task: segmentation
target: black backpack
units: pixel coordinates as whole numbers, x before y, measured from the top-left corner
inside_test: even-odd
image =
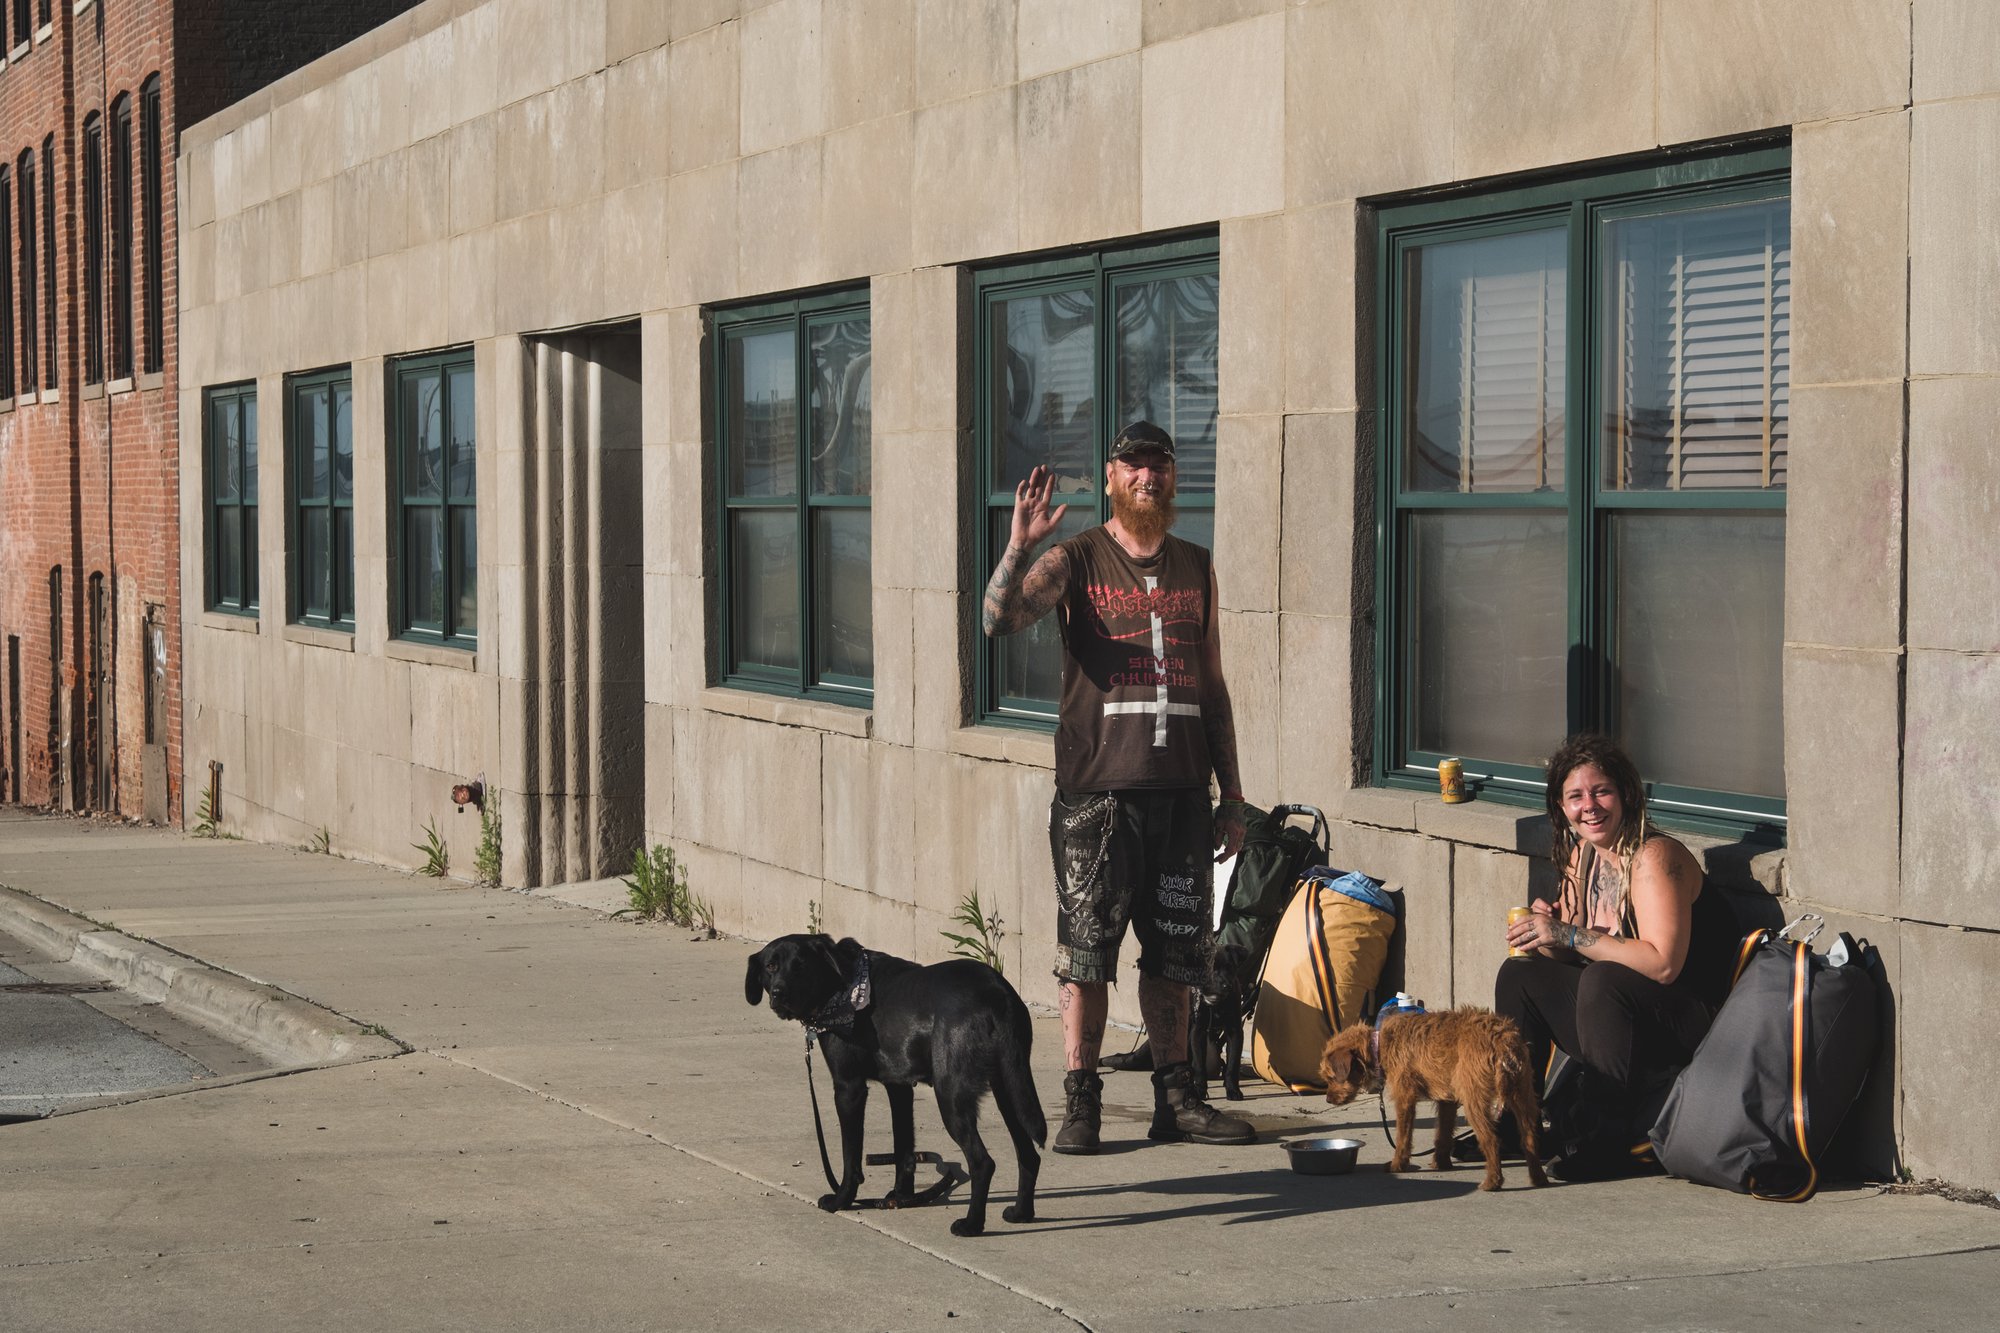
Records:
[[[1254,997],[1256,978],[1300,879],[1310,868],[1328,863],[1328,827],[1322,811],[1310,805],[1279,805],[1266,812],[1254,807],[1245,807],[1246,834],[1233,868],[1216,941],[1217,948],[1233,945],[1241,946],[1246,969],[1240,980]],[[1311,818],[1310,830],[1290,822],[1294,817]]]
[[[1809,946],[1818,926],[1803,939],[1787,938],[1796,921],[1779,932],[1756,930],[1743,941],[1734,986],[1692,1060],[1673,1087],[1649,1136],[1662,1166],[1675,1175],[1770,1200],[1799,1202],[1812,1196],[1818,1184],[1818,1160],[1854,1104],[1874,1060],[1882,1022],[1872,947],[1843,932],[1828,954],[1815,954]]]

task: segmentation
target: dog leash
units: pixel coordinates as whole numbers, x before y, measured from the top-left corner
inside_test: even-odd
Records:
[[[818,1149],[824,1175],[831,1192],[838,1193],[839,1185],[832,1171],[824,1137],[822,1119],[816,1096],[816,1083],[812,1071],[812,1053],[817,1035],[813,1028],[806,1027],[805,1054],[808,1085],[814,1120]]]
[[[937,1152],[917,1151],[912,1155],[915,1162],[933,1166],[940,1172],[940,1179],[928,1188],[906,1199],[897,1200],[894,1196],[871,1200],[857,1200],[848,1206],[855,1209],[895,1209],[924,1206],[941,1201],[969,1177],[958,1163],[945,1161]],[[814,1120],[817,1144],[823,1172],[831,1193],[839,1194],[840,1186],[832,1170],[825,1140],[821,1113],[818,1105],[811,1058],[817,1035],[816,1030],[809,1025],[806,1029],[805,1052],[807,1079]],[[894,1165],[896,1158],[893,1152],[884,1154],[869,1154],[863,1159],[867,1165]]]

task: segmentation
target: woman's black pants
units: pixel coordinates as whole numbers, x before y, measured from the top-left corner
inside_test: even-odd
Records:
[[[1501,966],[1495,982],[1495,1010],[1517,1022],[1529,1044],[1538,1081],[1547,1068],[1551,1043],[1630,1094],[1645,1092],[1688,1063],[1713,1019],[1713,1011],[1685,985],[1663,985],[1619,964],[1604,962],[1583,963],[1532,956],[1508,958]]]

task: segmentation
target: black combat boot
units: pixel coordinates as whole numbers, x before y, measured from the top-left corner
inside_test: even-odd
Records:
[[[1066,1106],[1063,1123],[1051,1146],[1054,1152],[1072,1155],[1094,1155],[1099,1152],[1102,1096],[1102,1078],[1092,1070],[1070,1070],[1064,1080]]]
[[[1157,1069],[1152,1075],[1156,1098],[1155,1112],[1148,1137],[1160,1141],[1192,1140],[1203,1143],[1234,1145],[1251,1143],[1255,1137],[1255,1130],[1247,1121],[1216,1110],[1203,1099],[1190,1064],[1184,1061]]]

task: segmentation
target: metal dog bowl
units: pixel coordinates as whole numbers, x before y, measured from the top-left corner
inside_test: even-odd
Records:
[[[1345,1174],[1352,1170],[1362,1144],[1359,1140],[1341,1137],[1313,1137],[1286,1141],[1283,1145],[1288,1155],[1292,1169],[1297,1173],[1315,1175],[1330,1175]]]

